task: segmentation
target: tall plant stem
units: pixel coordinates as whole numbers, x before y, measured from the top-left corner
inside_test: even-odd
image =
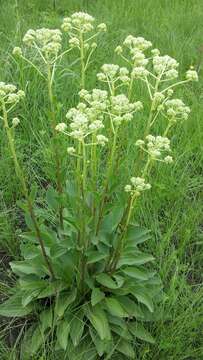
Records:
[[[125,236],[129,225],[133,210],[134,209],[137,198],[137,194],[136,193],[129,197],[129,198],[125,213],[121,221],[125,221],[122,227],[122,231],[119,239],[118,244],[113,254],[112,253],[112,258],[110,259],[109,264],[110,271],[114,271],[123,249]],[[146,175],[149,170],[151,164],[151,160],[149,157],[144,168],[142,172],[142,177],[146,176]]]
[[[47,63],[47,68],[48,74],[47,78],[48,92],[50,106],[51,118],[51,123],[53,138],[53,151],[55,160],[56,170],[56,176],[57,190],[60,195],[63,193],[63,189],[61,177],[61,167],[60,154],[58,148],[58,144],[56,136],[56,131],[55,129],[57,124],[56,121],[56,116],[54,103],[54,99],[52,85],[52,75],[51,66]],[[64,206],[60,205],[59,210],[59,219],[61,228],[63,228],[63,207]]]
[[[116,147],[117,140],[118,134],[118,125],[115,130],[113,141],[108,165],[106,179],[105,177],[104,183],[102,196],[100,205],[99,209],[98,220],[96,228],[96,235],[98,234],[102,219],[105,202],[106,201],[108,188],[111,175],[112,175],[113,163]]]
[[[85,60],[84,45],[84,41],[82,32],[80,32],[80,53],[81,69],[81,89],[85,89]]]
[[[23,171],[18,161],[15,148],[13,136],[12,135],[11,130],[8,124],[8,120],[6,108],[4,102],[2,104],[4,125],[6,132],[9,146],[10,150],[13,160],[16,174],[20,181],[22,187],[22,191],[25,198],[27,202],[28,209],[30,214],[39,244],[41,248],[42,254],[46,263],[52,279],[54,279],[55,278],[52,266],[47,256],[44,244],[38,223],[36,218],[31,200],[29,196],[29,194]]]

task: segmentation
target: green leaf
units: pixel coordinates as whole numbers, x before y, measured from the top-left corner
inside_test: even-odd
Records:
[[[150,239],[150,231],[147,229],[135,226],[130,226],[127,232],[126,238],[126,242],[127,244],[130,242],[135,245],[142,243],[147,240]]]
[[[130,340],[131,341],[133,339],[132,336],[127,329],[123,329],[123,328],[117,325],[111,325],[111,330],[118,335],[120,336],[118,337],[121,337],[126,340]]]
[[[60,246],[62,245],[56,243],[56,245],[55,243],[52,247],[51,245],[50,254],[53,259],[59,258],[57,257],[60,257],[66,253],[67,253],[68,249],[63,246]]]
[[[94,288],[92,291],[91,298],[91,302],[92,306],[94,306],[102,300],[104,299],[105,295],[99,288]]]
[[[59,205],[58,198],[58,194],[55,190],[55,189],[50,186],[47,191],[46,194],[46,200],[48,204],[48,206],[54,210],[57,210]]]
[[[58,302],[57,302],[55,310],[57,315],[60,317],[62,317],[63,316],[65,311],[70,304],[76,299],[77,291],[77,289],[75,288],[70,292],[72,293],[61,293],[59,297]]]
[[[31,341],[30,348],[30,352],[31,354],[35,354],[38,351],[45,341],[45,337],[44,337],[42,332],[39,326],[35,329],[35,330],[32,336]]]
[[[117,299],[112,297],[110,298],[111,297],[107,298],[106,299],[106,303],[108,310],[109,311],[111,315],[119,317],[128,317],[128,313],[122,307]]]
[[[20,276],[22,276],[22,274],[27,274],[25,275],[34,274],[40,276],[46,275],[46,272],[45,272],[41,262],[40,258],[34,258],[36,259],[28,260],[11,262],[10,265],[12,269],[13,272]]]
[[[57,328],[57,339],[59,344],[63,350],[66,350],[68,343],[68,339],[70,331],[70,325],[68,321],[66,320],[61,320]]]
[[[118,263],[117,268],[119,268],[125,265],[141,265],[154,260],[154,257],[152,255],[143,253],[135,253],[134,256],[125,256],[121,257]]]
[[[90,335],[95,346],[98,354],[100,357],[105,353],[109,345],[109,339],[108,341],[106,340],[101,340],[95,331],[90,327],[90,330],[89,328]]]
[[[90,252],[89,253],[87,259],[88,259],[87,262],[87,264],[90,264],[95,263],[101,260],[106,258],[107,256],[107,254],[103,254],[98,252],[99,251],[92,251]]]
[[[115,230],[121,219],[123,214],[123,207],[119,206],[115,206],[109,213],[109,214],[105,216],[102,222],[101,227],[102,231],[106,232],[107,233],[111,233]]]
[[[100,305],[101,304],[98,304],[91,309],[90,307],[86,308],[86,315],[93,326],[97,332],[102,341],[103,339],[109,340],[111,339],[111,335],[109,325],[108,320],[104,311]]]
[[[150,297],[146,291],[143,290],[145,289],[135,288],[133,289],[131,289],[131,294],[135,297],[136,297],[138,301],[142,303],[148,308],[150,312],[152,312],[154,311],[154,307],[152,299]]]
[[[116,347],[117,350],[126,356],[130,358],[135,359],[135,354],[134,350],[132,346],[128,341],[122,340],[120,341],[119,341],[117,346]]]
[[[46,287],[39,293],[38,298],[39,299],[46,298],[44,297],[49,297],[53,295],[55,295],[57,290],[61,290],[64,285],[60,280],[55,280],[55,281],[48,283]]]
[[[117,298],[120,303],[126,312],[132,317],[132,316],[137,317],[142,319],[144,316],[143,312],[142,311],[138,305],[128,297],[126,296],[117,296]]]
[[[84,326],[85,324],[83,320],[84,315],[83,311],[81,311],[75,315],[71,322],[70,332],[70,336],[72,340],[74,346],[76,346],[78,345],[80,341],[84,330]]]
[[[106,287],[112,289],[117,289],[118,287],[118,286],[114,280],[108,275],[104,273],[102,273],[96,276],[96,278],[97,282]]]
[[[155,342],[155,340],[149,332],[140,324],[136,322],[129,322],[128,329],[129,327],[129,330],[135,337],[150,343],[154,344]]]
[[[121,271],[123,272],[127,275],[133,278],[140,280],[145,280],[149,279],[150,275],[148,274],[150,273],[145,270],[135,267],[126,267],[126,268]]]
[[[22,293],[22,306],[25,307],[34,299],[37,298],[41,290],[42,289],[36,289],[32,291],[29,290]]]
[[[26,315],[32,312],[33,308],[31,305],[30,305],[23,307],[22,304],[22,293],[20,292],[11,296],[10,298],[0,305],[0,315],[8,317],[21,317]]]
[[[49,309],[42,311],[40,315],[40,319],[42,331],[45,332],[47,329],[52,327],[53,315],[53,313],[52,308],[49,308]]]

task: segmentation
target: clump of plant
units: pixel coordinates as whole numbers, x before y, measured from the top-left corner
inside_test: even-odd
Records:
[[[116,352],[123,358],[135,358],[134,343],[139,339],[153,343],[154,339],[146,329],[145,322],[151,320],[162,291],[161,280],[151,264],[154,258],[143,250],[143,243],[150,238],[149,231],[139,226],[133,215],[134,210],[153,185],[151,172],[159,162],[167,166],[173,162],[169,133],[176,123],[187,119],[190,109],[179,99],[173,97],[174,89],[179,85],[198,79],[196,71],[189,69],[184,80],[178,81],[178,62],[168,55],[162,56],[157,48],[150,50],[153,44],[141,37],[127,36],[122,45],[117,46],[115,51],[126,63],[126,67],[115,64],[104,64],[97,76],[100,87],[93,89],[86,89],[86,74],[93,54],[97,46],[96,39],[100,32],[106,31],[106,24],[95,25],[95,18],[85,13],[80,12],[64,19],[61,29],[46,29],[30,30],[24,35],[24,48],[14,47],[13,54],[33,67],[46,83],[50,109],[51,143],[54,161],[55,180],[47,190],[43,207],[38,205],[36,188],[28,183],[19,162],[15,147],[15,130],[21,121],[13,115],[13,110],[22,98],[26,101],[24,92],[9,84],[0,83],[0,104],[1,114],[16,172],[20,182],[24,199],[21,204],[28,229],[21,237],[21,260],[9,264],[17,277],[17,282],[10,298],[0,306],[0,315],[15,317],[28,316],[30,325],[22,344],[24,355],[27,342],[30,353],[40,352],[44,345],[54,344],[55,351],[64,351],[68,359],[110,359]],[[63,122],[57,122],[57,105],[54,84],[57,80],[58,63],[72,51],[78,53],[80,64],[80,80],[78,101],[73,108],[68,109]],[[128,142],[127,129],[131,125],[136,135],[136,117],[143,109],[148,112],[148,120],[144,128],[143,139],[138,138],[134,145],[139,153],[134,162],[131,173],[124,182],[121,172],[120,161],[126,156],[123,150]],[[61,165],[61,137],[67,140],[68,171],[64,182]],[[145,84],[149,99],[145,105],[137,98],[134,85],[139,86],[139,81]],[[154,125],[160,121],[164,128],[163,133],[156,134]],[[63,36],[69,37],[69,47],[63,49]]]

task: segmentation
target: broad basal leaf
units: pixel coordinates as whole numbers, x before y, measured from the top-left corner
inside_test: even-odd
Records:
[[[10,298],[0,305],[0,315],[8,317],[21,317],[26,315],[32,312],[33,308],[30,304],[28,306],[24,306],[23,308],[22,301],[22,293],[20,292],[11,296]]]
[[[119,317],[128,317],[128,314],[120,304],[118,300],[117,299],[113,297],[108,297],[110,298],[106,298],[106,300],[105,300],[108,311],[111,315]]]
[[[100,305],[101,304],[98,304],[92,308],[88,307],[85,309],[86,315],[93,326],[97,332],[102,341],[103,339],[109,340],[111,339],[111,335],[108,321],[107,317],[104,311]]]
[[[102,300],[104,299],[105,295],[99,288],[94,288],[92,291],[91,298],[91,302],[92,306],[94,306]]]
[[[92,251],[88,253],[87,260],[87,264],[90,264],[95,263],[101,260],[106,258],[107,256],[107,254],[100,253],[99,251]]]
[[[125,265],[142,265],[146,263],[154,260],[154,257],[152,255],[143,253],[139,252],[141,253],[135,253],[134,256],[122,256],[119,261],[117,265],[117,268],[119,268]]]
[[[59,344],[63,350],[66,350],[68,342],[68,339],[70,331],[70,325],[68,321],[66,320],[62,320],[57,327],[57,339]]]
[[[83,320],[84,315],[83,311],[79,311],[73,318],[71,321],[70,332],[70,336],[72,340],[74,346],[76,346],[78,345],[80,341],[84,330],[84,326],[85,324]]]
[[[155,343],[155,339],[152,336],[140,323],[134,322],[129,322],[128,327],[130,332],[136,337],[140,339],[153,344]]]
[[[69,293],[67,292],[61,293],[56,304],[56,309],[55,307],[56,314],[60,317],[62,317],[63,316],[65,311],[70,304],[76,299],[77,291],[77,289],[75,288],[70,292]]]
[[[148,308],[150,312],[152,312],[154,311],[154,307],[153,302],[151,298],[148,294],[144,289],[136,288],[132,289],[131,290],[131,294],[136,297],[138,301],[142,303]]]
[[[104,286],[105,287],[112,289],[117,289],[119,287],[115,281],[108,275],[104,273],[102,273],[96,276],[96,278],[97,282]]]
[[[128,315],[132,317],[133,316],[137,318],[141,318],[142,319],[144,315],[140,307],[132,300],[127,296],[117,296],[117,298],[120,303],[124,309],[128,314]]]
[[[129,358],[135,359],[135,354],[134,350],[132,346],[129,341],[124,340],[120,340],[118,343],[117,347],[116,345],[116,350],[120,352]]]
[[[143,269],[141,269],[137,267],[133,266],[134,267],[127,267],[121,270],[124,272],[124,273],[130,277],[140,280],[145,280],[149,279],[150,275],[151,274],[147,271]],[[153,277],[153,272],[152,275]]]

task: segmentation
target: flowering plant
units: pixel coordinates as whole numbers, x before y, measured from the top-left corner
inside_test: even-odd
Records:
[[[115,352],[127,358],[136,358],[132,344],[135,338],[153,343],[154,339],[143,324],[152,319],[162,292],[161,280],[158,275],[148,264],[155,259],[149,254],[145,253],[143,243],[150,238],[149,231],[141,227],[133,219],[134,209],[153,184],[150,178],[151,171],[161,162],[164,167],[173,162],[171,146],[168,136],[177,122],[187,119],[190,109],[179,99],[173,98],[174,89],[179,85],[198,80],[197,74],[194,69],[188,70],[184,80],[178,81],[178,62],[168,55],[162,56],[157,48],[150,51],[152,44],[143,38],[130,35],[115,50],[127,66],[120,66],[116,64],[104,64],[97,76],[101,87],[90,90],[86,88],[86,77],[92,55],[97,46],[95,41],[101,32],[106,30],[106,24],[94,25],[96,19],[85,13],[80,12],[64,19],[60,30],[41,29],[28,31],[23,38],[24,48],[14,47],[13,55],[30,64],[46,82],[50,109],[51,146],[54,157],[55,180],[46,192],[45,207],[39,206],[37,200],[37,190],[27,183],[15,149],[15,129],[21,121],[15,117],[9,120],[14,108],[25,95],[23,91],[17,91],[14,85],[0,83],[0,102],[1,116],[14,162],[16,173],[22,186],[22,190],[25,201],[21,205],[24,211],[28,231],[22,235],[21,250],[22,260],[11,262],[11,267],[18,279],[12,296],[0,306],[0,314],[14,317],[32,315],[29,331],[22,344],[24,353],[26,355],[26,344],[32,344],[27,355],[40,351],[42,345],[54,341],[56,351],[65,351],[67,359],[95,359],[99,356],[109,360]],[[74,49],[78,50],[80,65],[80,81],[77,104],[68,110],[63,122],[58,122],[54,90],[54,83],[57,79],[57,64]],[[138,154],[126,181],[118,180],[121,170],[120,164],[125,155],[123,148],[126,144],[127,132],[130,126],[136,136],[137,118],[144,108],[149,112],[142,139],[137,138],[134,144]],[[67,142],[68,174],[63,176],[60,138]],[[147,105],[137,99],[134,85],[139,86],[140,81],[145,85],[148,96]],[[157,135],[155,126],[156,122],[162,122],[163,133]],[[69,47],[63,50],[63,37],[69,36]]]

